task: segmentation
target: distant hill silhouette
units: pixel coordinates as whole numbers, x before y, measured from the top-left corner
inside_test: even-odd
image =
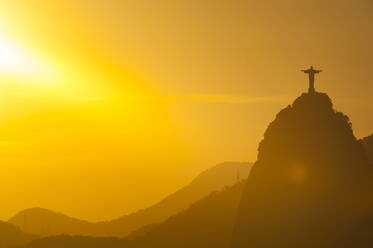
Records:
[[[63,248],[67,247],[72,248],[115,248],[119,247],[124,248],[191,248],[204,248],[208,247],[221,248],[228,248],[232,237],[232,233],[236,218],[237,211],[244,187],[246,182],[242,181],[236,185],[227,187],[221,191],[212,193],[193,204],[187,209],[169,218],[162,223],[154,224],[144,227],[130,235],[127,239],[101,238],[70,236],[65,235],[54,237],[48,237],[34,241],[23,248]]]
[[[232,242],[232,248],[250,247],[257,248],[270,248],[274,247],[301,248],[373,247],[373,212],[372,183],[373,179],[372,166],[369,162],[361,144],[354,136],[349,118],[345,115],[334,110],[331,100],[326,94],[318,93],[302,94],[292,105],[282,110],[268,128],[259,147],[258,159],[254,166],[246,184],[242,199]]]
[[[367,155],[373,165],[373,135],[370,135],[370,136],[363,138],[361,141],[365,150]]]
[[[8,222],[20,227],[24,232],[26,232],[41,236],[51,236],[61,234],[81,234],[81,231],[85,233],[92,229],[94,224],[89,222],[70,217],[61,213],[56,213],[56,212],[41,208],[32,208],[20,212],[8,221]]]
[[[23,233],[19,228],[15,226],[5,222],[0,222],[0,248],[5,248],[17,245],[22,245],[28,243],[33,240],[37,238],[36,236]]]
[[[150,207],[132,214],[121,217],[112,221],[104,222],[92,223],[69,217],[65,215],[39,208],[28,209],[19,213],[8,221],[22,228],[21,229],[29,233],[36,234],[42,236],[53,236],[63,234],[96,236],[98,237],[111,236],[123,237],[140,228],[148,225],[161,222],[174,215],[186,209],[193,203],[208,195],[212,192],[220,190],[227,186],[237,183],[238,177],[243,178],[247,177],[251,167],[249,163],[227,162],[218,165],[203,172],[188,185],[167,197],[158,203]]]

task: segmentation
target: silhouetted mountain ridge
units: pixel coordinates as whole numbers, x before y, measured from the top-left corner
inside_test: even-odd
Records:
[[[62,235],[55,237],[48,237],[37,240],[23,247],[25,248],[63,248],[67,247],[72,248],[115,248],[119,247],[124,248],[172,248],[176,247],[181,248],[204,248],[208,247],[221,248],[228,248],[230,243],[233,227],[236,220],[236,215],[244,186],[246,181],[242,181],[232,186],[228,186],[224,189],[220,191],[212,193],[193,204],[185,210],[169,218],[165,222],[150,225],[142,228],[125,239],[109,238],[100,238]]]
[[[249,163],[231,162],[226,162],[215,166],[203,172],[188,185],[172,194],[153,206],[111,221],[94,223],[87,222],[58,213],[52,211],[39,208],[28,209],[21,212],[9,220],[9,222],[21,227],[24,231],[42,236],[50,236],[62,234],[98,236],[112,236],[123,237],[144,226],[164,221],[169,217],[178,213],[188,208],[193,203],[210,194],[211,192],[220,190],[227,186],[235,184],[239,178],[246,178],[251,167]]]
[[[228,248],[231,241],[233,228],[236,221],[236,217],[237,211],[245,184],[245,180],[233,186],[226,188],[219,192],[215,192],[194,204],[186,210],[170,218],[156,226],[152,227],[141,235],[135,236],[131,243],[134,248],[171,248],[175,247],[184,248],[191,248],[189,247],[200,248],[210,247],[219,248]]]

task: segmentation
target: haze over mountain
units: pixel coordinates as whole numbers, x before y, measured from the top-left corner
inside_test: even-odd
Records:
[[[23,233],[19,228],[15,226],[5,222],[0,221],[0,248],[4,248],[17,245],[22,245],[27,243],[37,238],[36,236]]]
[[[325,93],[308,93],[301,96],[291,105],[282,110],[268,128],[259,147],[258,159],[253,168],[244,191],[239,211],[232,244],[233,248],[250,247],[260,248],[281,247],[291,248],[300,247],[304,248],[309,247],[327,248],[338,247],[372,247],[373,243],[372,165],[369,161],[360,142],[354,136],[349,118],[345,115],[334,110],[331,100]]]
[[[136,230],[144,226],[164,221],[169,217],[178,213],[188,208],[193,203],[208,195],[212,192],[220,190],[227,186],[233,185],[239,180],[247,177],[251,167],[249,163],[227,162],[218,165],[203,172],[187,186],[170,195],[158,203],[150,207],[114,220],[105,222],[92,223],[69,217],[63,214],[40,208],[35,208],[24,210],[9,220],[9,222],[18,226],[26,232],[43,236],[49,236],[63,234],[79,235],[102,236],[114,236],[123,237]]]

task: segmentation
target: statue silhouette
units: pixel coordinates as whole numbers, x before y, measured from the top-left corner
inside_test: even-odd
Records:
[[[316,92],[315,89],[315,74],[318,74],[323,71],[321,70],[314,70],[313,66],[311,66],[310,69],[306,70],[302,70],[304,73],[309,74],[309,91],[307,92],[311,93],[315,93]]]

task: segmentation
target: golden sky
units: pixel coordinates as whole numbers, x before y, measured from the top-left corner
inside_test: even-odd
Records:
[[[0,5],[0,151],[1,156],[0,191],[1,196],[0,219],[6,219],[21,209],[38,206],[64,212],[70,215],[90,220],[109,219],[148,206],[184,185],[202,170],[222,161],[255,161],[257,146],[267,126],[278,111],[307,89],[307,77],[299,71],[312,65],[325,70],[316,81],[318,91],[328,92],[333,99],[337,108],[351,117],[357,136],[361,137],[373,133],[373,111],[371,70],[373,66],[373,2],[369,0],[300,1],[296,0],[265,1],[181,0],[1,0]]]

